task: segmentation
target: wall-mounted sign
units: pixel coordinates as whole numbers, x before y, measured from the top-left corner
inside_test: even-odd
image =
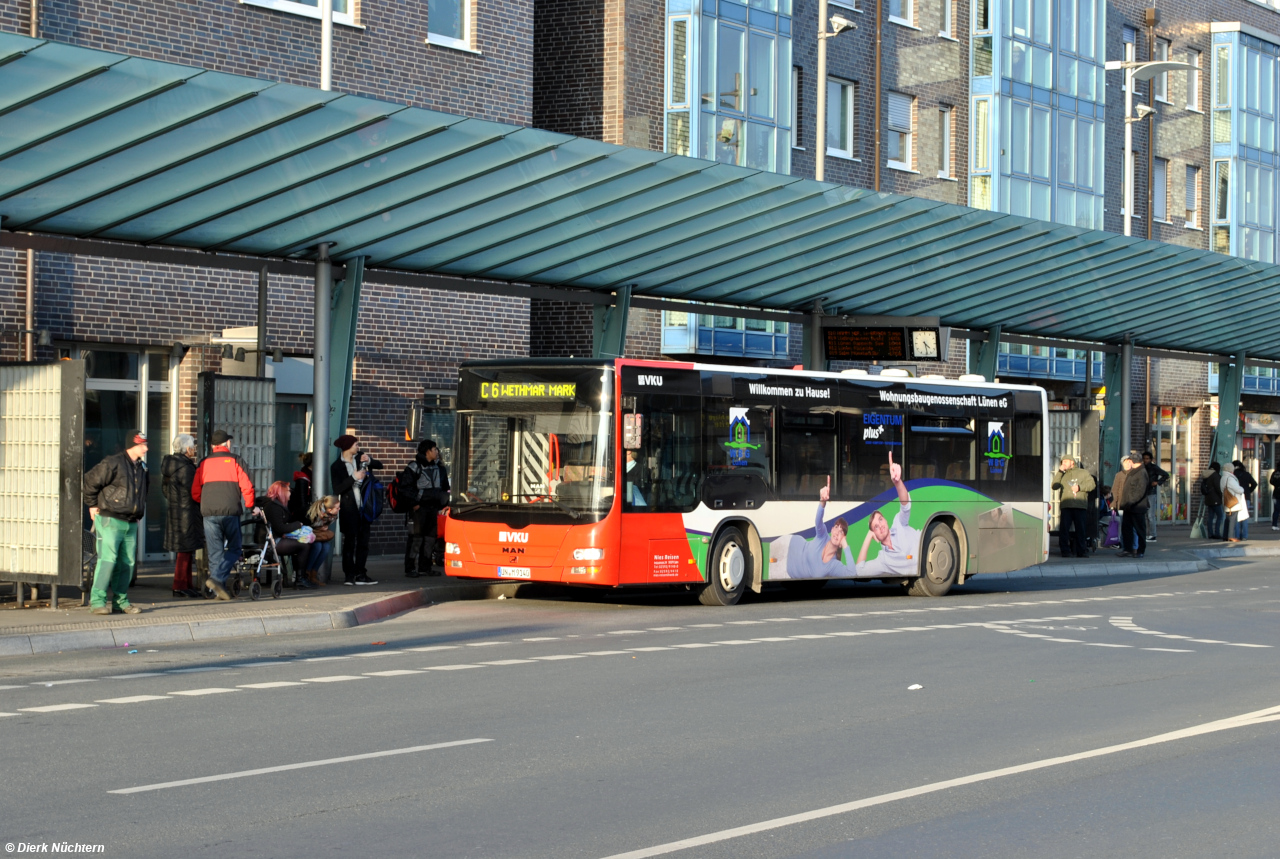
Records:
[[[1263,413],[1244,413],[1244,432],[1252,434],[1274,434],[1280,431],[1280,415]]]
[[[826,359],[830,361],[902,361],[910,359],[907,342],[907,329],[900,327],[829,327],[823,329]]]
[[[480,387],[480,399],[485,400],[573,400],[576,395],[576,383],[564,382],[553,383],[543,382],[481,382]]]

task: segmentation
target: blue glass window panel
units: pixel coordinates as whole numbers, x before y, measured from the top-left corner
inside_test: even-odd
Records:
[[[1050,185],[1033,182],[1030,183],[1031,196],[1031,205],[1030,209],[1031,217],[1046,221],[1052,219],[1052,213],[1050,209],[1051,192]]]
[[[1033,40],[1038,43],[1046,45],[1051,44],[1052,38],[1051,34],[1053,21],[1051,11],[1051,0],[1033,0]]]
[[[1076,31],[1075,10],[1076,0],[1059,0],[1059,39],[1058,46],[1060,50],[1075,52],[1077,35]],[[1082,0],[1082,2],[1091,2],[1091,0]]]
[[[1090,73],[1090,67],[1082,63],[1077,71],[1077,85],[1075,94],[1078,98],[1090,101],[1095,101],[1094,85],[1094,75]]]
[[[746,7],[725,0],[721,0],[719,9],[721,17],[730,20],[745,24],[748,20],[748,11]]]
[[[1078,48],[1077,53],[1082,57],[1090,59],[1097,59],[1093,47],[1099,38],[1094,29],[1094,9],[1093,0],[1079,0],[1077,19],[1078,25]]]
[[[791,33],[791,20],[789,17],[781,16],[778,23],[778,31],[780,34],[789,36]]]
[[[775,40],[773,36],[752,31],[749,36],[747,91],[747,100],[748,112],[754,116],[767,119],[774,119],[774,100],[775,72],[774,61]]]
[[[1032,109],[1031,120],[1031,145],[1030,172],[1033,176],[1045,180],[1050,179],[1050,171],[1052,147],[1051,128],[1051,113],[1048,109]],[[1042,217],[1049,220],[1050,215],[1046,212]]]
[[[1045,89],[1037,87],[1033,87],[1033,92],[1032,94],[1034,102],[1045,105],[1052,105],[1052,93]]]
[[[1053,56],[1051,51],[1037,47],[1032,49],[1032,84],[1048,89],[1052,89]]]
[[[717,13],[716,6],[716,0],[703,0],[702,5],[702,11],[705,16],[715,17]]]
[[[1012,92],[1015,97],[1030,100],[1032,93],[1032,89],[1029,84],[1021,83],[1014,81],[1012,87]]]
[[[1058,92],[1071,96],[1076,95],[1077,79],[1077,61],[1073,58],[1064,54],[1058,54],[1058,72],[1056,86]]]
[[[753,8],[750,12],[750,24],[754,27],[770,31],[775,31],[777,27],[777,16],[771,13],[762,11]]]
[[[1032,75],[1030,59],[1030,46],[1014,41],[1009,44],[1010,51],[1011,67],[1009,76],[1016,82],[1030,83]]]
[[[717,49],[716,102],[716,109],[743,112],[745,107],[742,89],[745,83],[745,62],[746,58],[745,31],[721,23],[718,29]]]
[[[1059,108],[1070,113],[1075,113],[1077,109],[1075,99],[1064,96],[1059,96]]]
[[[1025,174],[1029,173],[1030,151],[1030,106],[1019,102],[1014,102],[1011,106],[1010,129],[1011,171],[1018,174]]]
[[[1075,132],[1076,118],[1060,112],[1057,119],[1058,125],[1057,156],[1057,175],[1059,183],[1074,184],[1075,172]],[[1070,220],[1061,221],[1065,223],[1074,223],[1074,217]]]
[[[1059,223],[1075,225],[1075,192],[1060,188],[1057,192],[1056,210],[1054,220]]]
[[[1076,122],[1076,176],[1074,184],[1080,188],[1092,190],[1094,188],[1093,179],[1094,152],[1093,145],[1093,123],[1083,120]]]
[[[1017,37],[1030,39],[1031,35],[1031,0],[1011,0],[1012,10],[1012,34]]]
[[[777,41],[776,83],[777,103],[776,122],[782,126],[790,126],[792,117],[791,90],[791,75],[792,71],[791,56],[791,40],[780,37]]]
[[[703,20],[701,28],[701,55],[699,59],[700,72],[699,76],[700,106],[707,110],[714,110],[715,102],[715,83],[716,55],[715,46],[718,23],[713,20]]]
[[[668,12],[675,14],[692,12],[692,0],[668,0]]]

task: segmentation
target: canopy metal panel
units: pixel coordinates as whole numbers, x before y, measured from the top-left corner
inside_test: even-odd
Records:
[[[1212,353],[1248,348],[1250,356],[1280,360],[1280,267],[1107,233],[624,147],[547,132],[0,33],[0,211],[4,229],[277,258],[307,259],[322,240],[339,262],[363,256],[373,270],[411,272],[610,292],[634,284],[633,295],[807,312],[818,298],[829,313],[937,316],[950,325],[1043,337],[1114,342],[1128,336],[1150,347]]]

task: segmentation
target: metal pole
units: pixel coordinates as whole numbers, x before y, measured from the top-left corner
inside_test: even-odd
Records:
[[[874,104],[873,115],[874,133],[873,138],[874,142],[873,151],[874,158],[873,171],[873,190],[879,192],[881,180],[881,101],[882,97],[881,86],[882,46],[882,5],[881,0],[876,0],[875,15],[874,89]]]
[[[1124,217],[1123,222],[1123,232],[1125,236],[1131,236],[1131,222],[1133,207],[1133,177],[1132,120],[1134,78],[1133,67],[1124,69],[1126,85],[1125,89],[1124,168],[1123,172],[1125,186],[1123,192]]]
[[[320,243],[317,249],[313,328],[313,440],[312,444],[313,462],[312,488],[314,500],[327,494],[330,403],[329,385],[330,377],[330,350],[332,277],[328,243]]]
[[[826,371],[825,346],[823,339],[822,323],[823,315],[823,299],[816,299],[813,305],[809,322],[811,334],[809,341],[810,345],[810,353],[808,357],[808,369],[814,371]]]
[[[819,26],[817,52],[817,78],[815,160],[815,180],[824,181],[825,158],[827,69],[827,0],[818,0],[818,20]]]
[[[328,92],[331,88],[332,54],[332,0],[320,0],[321,14],[321,52],[320,89]]]
[[[1121,456],[1127,455],[1132,449],[1131,431],[1132,425],[1132,398],[1131,394],[1132,380],[1133,342],[1131,338],[1126,338],[1122,347],[1121,358],[1120,392],[1121,402]]]
[[[268,287],[268,268],[264,265],[259,273],[257,319],[257,376],[261,378],[266,376],[266,338]]]

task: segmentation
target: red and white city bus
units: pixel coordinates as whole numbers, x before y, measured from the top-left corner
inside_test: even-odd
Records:
[[[453,577],[534,581],[604,587],[669,585],[694,588],[705,605],[730,605],[765,583],[859,579],[901,583],[914,594],[940,596],[973,574],[1015,570],[1045,560],[1048,486],[1046,395],[1042,388],[945,379],[731,367],[634,360],[522,360],[471,362],[460,367],[452,504],[446,522],[446,573]]]

